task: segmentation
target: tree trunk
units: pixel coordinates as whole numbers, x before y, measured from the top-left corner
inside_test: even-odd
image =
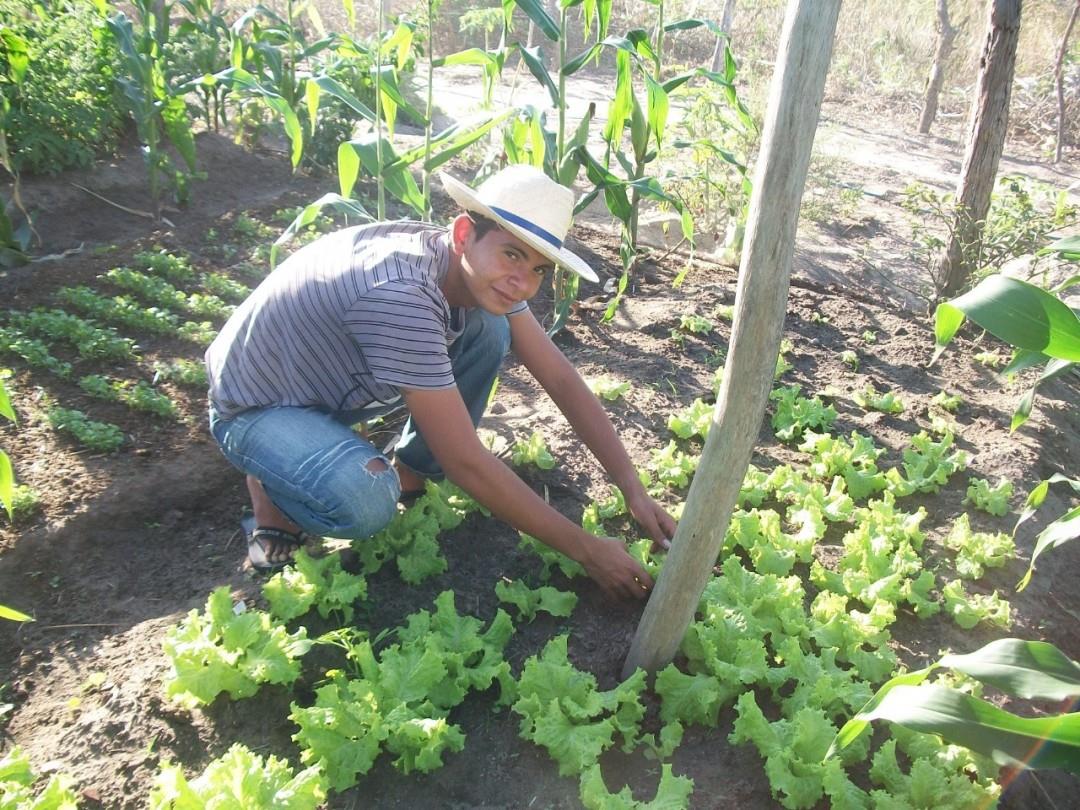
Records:
[[[940,93],[944,81],[946,64],[953,47],[958,30],[951,25],[947,0],[937,0],[937,11],[939,31],[938,43],[928,80],[918,132],[927,135],[936,116]]]
[[[713,54],[711,60],[711,71],[718,72],[722,70],[724,62],[724,51],[725,41],[729,41],[735,5],[735,0],[724,0],[724,5],[722,11],[720,25],[720,29],[725,36],[717,36]]]
[[[966,286],[972,272],[971,257],[976,254],[1002,153],[1008,122],[1008,113],[1020,27],[1022,0],[991,0],[987,32],[969,127],[967,145],[957,192],[957,210],[950,240],[939,258],[934,278],[938,298],[954,296]]]
[[[712,574],[760,426],[772,381],[784,321],[798,217],[841,0],[789,0],[777,64],[772,83],[761,149],[755,171],[744,253],[737,288],[730,353],[708,437],[672,547],[636,634],[622,674],[626,677],[639,666],[652,673],[672,659],[694,615],[702,592]]]
[[[1080,16],[1080,0],[1077,0],[1062,38],[1058,51],[1055,64],[1055,79],[1058,115],[1054,163],[1061,163],[1064,132],[1064,122],[1065,108],[1063,78],[1063,70],[1064,58],[1067,52],[1068,40],[1078,16]]]

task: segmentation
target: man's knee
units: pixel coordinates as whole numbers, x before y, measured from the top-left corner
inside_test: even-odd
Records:
[[[341,477],[329,489],[335,494],[326,501],[320,519],[327,526],[326,535],[344,539],[362,539],[375,534],[387,525],[396,514],[400,488],[396,473],[383,458],[379,457],[368,461],[359,473],[354,469],[351,475]]]

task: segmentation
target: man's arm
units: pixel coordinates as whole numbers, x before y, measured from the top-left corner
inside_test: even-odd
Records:
[[[576,433],[586,444],[622,492],[632,515],[657,545],[667,548],[676,528],[675,521],[645,490],[638,478],[637,472],[603,407],[562,352],[555,346],[531,312],[525,311],[509,318],[513,350],[567,418]]]
[[[630,556],[620,541],[592,536],[549,505],[534,492],[511,470],[488,451],[479,440],[459,392],[456,388],[439,390],[403,390],[403,396],[411,416],[446,475],[498,517],[582,564],[588,573],[610,598],[644,598],[652,587],[652,580],[640,565]]]

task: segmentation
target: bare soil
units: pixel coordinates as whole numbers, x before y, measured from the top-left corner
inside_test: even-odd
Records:
[[[34,614],[34,623],[0,625],[1,702],[14,704],[6,719],[4,748],[21,744],[39,770],[72,774],[87,806],[142,808],[160,762],[176,761],[192,774],[236,742],[298,762],[288,703],[309,700],[323,668],[309,667],[294,691],[266,687],[254,698],[236,702],[220,699],[202,711],[186,712],[166,702],[161,685],[168,667],[160,645],[165,630],[222,584],[250,604],[260,604],[259,581],[245,571],[237,521],[245,502],[242,477],[225,462],[205,430],[203,394],[163,384],[181,407],[182,421],[162,421],[87,397],[74,385],[4,358],[16,372],[9,382],[20,423],[0,430],[18,479],[40,493],[41,509],[18,526],[0,525],[0,602]],[[1055,471],[1076,475],[1080,438],[1080,385],[1074,376],[1041,388],[1034,417],[1010,436],[1008,419],[1020,391],[970,359],[973,351],[995,345],[969,330],[934,368],[925,367],[934,341],[926,315],[905,309],[905,298],[864,268],[857,255],[873,238],[905,239],[895,199],[908,172],[852,160],[848,170],[859,185],[875,188],[839,226],[803,228],[784,332],[794,345],[785,382],[800,382],[806,390],[837,389],[838,431],[864,430],[889,450],[884,466],[897,465],[908,436],[927,424],[928,401],[942,388],[963,395],[958,443],[972,454],[971,468],[934,497],[908,499],[906,508],[927,507],[931,544],[946,572],[949,564],[937,543],[961,511],[968,475],[1015,482],[1014,513],[1000,519],[972,512],[975,529],[1010,531],[1025,492]],[[154,245],[188,253],[199,270],[219,270],[251,285],[248,256],[255,244],[234,228],[238,209],[266,222],[276,209],[312,199],[333,183],[289,175],[283,157],[242,151],[222,139],[204,135],[198,147],[211,181],[196,186],[193,206],[167,214],[175,227],[154,230],[153,223],[70,189],[68,177],[27,185],[27,200],[44,210],[39,223],[48,253],[79,252],[0,274],[0,299],[8,309],[51,305],[58,287],[83,283],[103,286],[96,276]],[[684,313],[707,315],[734,298],[736,274],[722,265],[699,262],[677,290],[671,284],[686,259],[657,250],[643,264],[615,321],[601,323],[603,294],[587,300],[557,342],[585,375],[613,374],[635,383],[631,393],[608,409],[636,463],[667,442],[666,415],[710,393],[713,370],[728,346],[729,323],[680,347],[669,335]],[[468,734],[466,749],[430,775],[401,776],[382,759],[355,789],[331,797],[330,807],[578,808],[577,780],[561,778],[546,753],[517,737],[517,719],[486,694],[471,697],[450,716]],[[535,562],[517,548],[516,533],[496,520],[474,516],[442,539],[450,570],[416,587],[405,587],[388,567],[369,580],[370,609],[359,622],[373,631],[398,624],[447,588],[455,589],[459,609],[486,619],[496,610],[494,583],[535,573]],[[588,500],[608,494],[604,476],[553,406],[511,359],[485,427],[509,442],[539,428],[561,465],[549,472],[524,471],[527,481],[575,520]],[[1020,557],[973,588],[1011,597],[1015,636],[1050,641],[1080,659],[1080,543],[1052,551],[1025,592],[1014,594],[1038,529],[1068,505],[1062,494],[1051,492],[1041,517],[1018,536]],[[614,686],[641,608],[607,604],[588,581],[559,582],[581,598],[569,620],[541,616],[518,630],[505,652],[515,672],[555,633],[569,631],[571,660],[597,675],[603,688]],[[718,729],[691,728],[674,758],[674,770],[695,778],[694,808],[775,807],[756,751],[726,744],[734,713],[727,710]],[[904,612],[893,629],[895,649],[907,665],[923,665],[945,647],[969,651],[1004,633],[980,629],[962,631],[941,615],[923,622]],[[91,455],[53,433],[43,422],[45,396],[121,426],[128,440],[116,455]],[[870,154],[886,149],[908,154],[915,168],[936,173],[960,160],[956,143],[929,138],[915,150],[877,128],[872,135],[834,120],[835,131]],[[1075,807],[1078,781],[1060,773],[1023,774],[1009,785],[1001,806],[1012,808]],[[75,364],[73,379],[90,372],[150,380],[154,360],[201,355],[195,346],[139,334],[140,362],[113,368],[64,356]],[[135,155],[74,180],[116,202],[148,211]],[[619,274],[618,240],[606,229],[584,224],[574,230],[574,246],[607,278]],[[631,783],[640,799],[651,795],[659,770],[646,760],[611,753],[602,760],[610,788]],[[846,396],[869,382],[900,393],[907,407],[898,417],[864,412]],[[792,458],[792,451],[776,443],[765,419],[754,462],[766,466]],[[860,353],[857,373],[838,360],[845,347]],[[893,273],[917,273],[898,253]],[[550,290],[535,305],[540,314],[550,309]],[[87,686],[97,672],[105,675],[100,687]]]

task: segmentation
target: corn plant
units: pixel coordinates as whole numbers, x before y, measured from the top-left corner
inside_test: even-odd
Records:
[[[1014,356],[1002,373],[1008,374],[1042,364],[1042,372],[1032,387],[1022,396],[1012,417],[1010,430],[1019,428],[1030,416],[1037,387],[1043,382],[1066,373],[1080,361],[1080,317],[1059,297],[1067,288],[1080,282],[1080,276],[1073,276],[1051,291],[1012,277],[999,274],[987,277],[968,293],[938,305],[935,314],[935,336],[937,346],[931,362],[936,361],[967,318],[1014,348]],[[1069,261],[1080,261],[1080,237],[1075,236],[1057,241],[1045,248],[1043,254],[1054,253]]]
[[[182,158],[189,172],[195,172],[195,143],[183,95],[187,88],[170,86],[165,76],[163,51],[169,37],[169,15],[172,4],[150,0],[133,0],[132,4],[138,26],[121,10],[108,18],[108,25],[119,45],[126,74],[117,79],[135,121],[149,175],[150,190],[156,213],[160,213],[161,180],[172,183],[178,201],[186,201],[188,174],[177,168],[163,147],[167,141],[174,146]]]
[[[229,64],[229,27],[224,16],[216,10],[214,0],[177,0],[187,15],[177,27],[175,39],[170,43],[169,55],[174,71],[178,68],[189,75],[188,81],[201,101],[201,113],[207,129],[219,130],[220,126],[228,123],[226,99],[229,86],[216,80],[213,76]]]
[[[1035,545],[1027,571],[1016,587],[1021,592],[1028,584],[1034,572],[1036,559],[1047,550],[1057,547],[1080,536],[1080,506],[1075,506],[1064,514],[1055,519],[1037,536]],[[1049,478],[1042,481],[1033,489],[1026,499],[1024,508],[1013,530],[1013,537],[1022,524],[1031,518],[1044,502],[1050,485],[1056,483],[1064,483],[1070,486],[1075,493],[1080,494],[1080,479],[1071,479],[1061,474],[1055,474]]]
[[[947,654],[928,668],[896,676],[883,685],[865,706],[840,729],[825,757],[832,757],[860,736],[868,723],[879,718],[915,731],[939,735],[946,741],[991,757],[1000,765],[1030,768],[1059,768],[1080,775],[1080,712],[1024,719],[962,690],[942,683],[926,684],[927,677],[937,668],[948,667],[1009,694],[1028,699],[1071,702],[1080,697],[1080,665],[1049,643],[1008,638],[995,641],[970,654]]]
[[[13,509],[15,486],[14,474],[10,459],[6,452],[0,447],[0,503],[4,506],[10,522],[14,519]],[[13,423],[18,423],[14,410],[11,405],[10,398],[2,378],[0,378],[0,416]]]
[[[0,92],[0,164],[13,178],[12,201],[25,215],[25,227],[16,229],[7,214],[7,202],[0,196],[0,267],[12,267],[24,264],[28,259],[26,254],[32,229],[29,216],[23,206],[20,194],[20,174],[9,153],[6,133],[12,112],[11,103],[6,94]],[[22,85],[29,65],[29,55],[26,41],[12,30],[0,24],[0,53],[7,64],[6,81],[18,87]]]

